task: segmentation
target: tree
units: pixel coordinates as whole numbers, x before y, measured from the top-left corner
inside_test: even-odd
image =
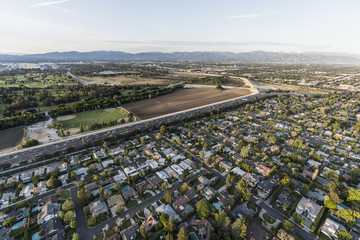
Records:
[[[227,189],[230,189],[232,186],[231,175],[229,174],[227,174],[226,179],[226,185]]]
[[[336,214],[339,218],[343,219],[348,225],[350,225],[354,224],[359,217],[360,217],[360,213],[357,211],[350,209],[346,209],[342,208],[338,210]]]
[[[229,231],[231,227],[231,221],[229,217],[227,215],[225,211],[221,211],[215,214],[215,226],[222,231],[225,232]]]
[[[75,207],[75,202],[71,200],[67,200],[63,203],[62,208],[62,210],[65,211],[74,210],[76,206]]]
[[[290,185],[291,181],[291,180],[286,174],[281,181],[281,184],[286,187]]]
[[[79,240],[80,238],[79,239],[79,235],[80,234],[77,233],[73,234],[72,239],[73,240]]]
[[[180,189],[180,192],[183,193],[187,192],[188,188],[188,183],[185,182],[185,184],[184,182]]]
[[[300,225],[302,221],[302,216],[299,214],[295,212],[294,213],[292,216],[294,220],[294,222]]]
[[[74,229],[77,227],[77,222],[74,218],[70,223],[70,227]]]
[[[171,204],[172,200],[172,195],[170,191],[166,190],[164,193],[164,200],[169,204]]]
[[[281,240],[294,240],[295,238],[284,230],[285,229],[280,229],[277,234],[277,237]]]
[[[10,227],[14,225],[16,223],[17,219],[14,215],[13,217],[8,218],[4,220],[3,225],[5,227]]]
[[[285,230],[289,232],[293,232],[294,230],[294,224],[289,221],[290,220],[286,220],[283,222],[283,226]]]
[[[200,218],[203,219],[207,218],[210,214],[211,212],[210,207],[206,200],[201,200],[198,204],[197,209],[197,213]]]
[[[168,222],[167,227],[167,231],[171,233],[173,233],[176,229],[176,224],[173,219],[172,216],[170,216]]]
[[[78,190],[78,194],[77,194],[80,201],[80,205],[82,206],[86,205],[86,204],[88,200],[88,198],[85,192],[85,190],[83,187],[79,192]]]
[[[71,223],[71,221],[75,220],[75,216],[74,211],[67,211],[65,214],[63,219],[66,224]]]
[[[352,239],[352,235],[345,229],[341,230],[338,230],[336,233],[336,234],[338,238],[338,240],[348,240]]]
[[[165,135],[166,131],[167,130],[165,125],[161,125],[160,129],[160,133],[163,135]]]
[[[222,84],[220,79],[218,79],[216,83],[216,89],[219,90],[223,90]]]
[[[187,232],[185,228],[183,227],[182,226],[178,234],[177,235],[177,240],[189,240],[189,237]]]
[[[250,190],[249,190],[246,182],[242,179],[240,179],[240,180],[237,184],[235,188],[235,196],[241,201],[239,202],[244,202],[249,200],[251,196],[251,194]]]
[[[301,189],[301,193],[304,197],[309,191],[309,186],[306,184],[304,184]]]
[[[231,230],[233,238],[237,240],[240,240],[245,238],[247,230],[247,226],[245,220],[246,219],[242,216],[236,220],[231,226]]]
[[[334,213],[337,208],[337,206],[335,202],[331,199],[326,199],[324,202],[324,206],[328,208],[332,214],[333,213]]]
[[[250,150],[246,147],[242,147],[241,152],[242,157],[244,158],[248,157],[249,151]]]
[[[84,128],[82,124],[80,124],[80,132],[83,132],[84,130]]]
[[[200,151],[199,155],[201,159],[204,159],[205,155],[203,151]]]

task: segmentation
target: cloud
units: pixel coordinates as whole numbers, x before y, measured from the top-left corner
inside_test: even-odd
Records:
[[[227,19],[233,19],[248,18],[253,18],[267,15],[269,14],[248,14],[247,15],[243,15],[229,16],[224,18]]]
[[[48,6],[52,6],[64,3],[70,1],[68,0],[61,0],[57,1],[43,2],[41,2],[37,3],[30,6],[28,7],[31,8],[35,7]]]

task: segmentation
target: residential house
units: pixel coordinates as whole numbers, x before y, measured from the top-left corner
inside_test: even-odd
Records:
[[[41,224],[50,220],[56,217],[58,217],[59,212],[61,208],[61,204],[53,203],[47,203],[42,207],[41,211],[38,216],[38,220],[37,223],[40,224]]]
[[[99,187],[97,182],[93,182],[93,183],[88,184],[84,186],[85,192],[86,195],[88,196],[92,195],[92,191],[93,191]]]
[[[242,176],[246,174],[247,173],[238,167],[236,167],[232,169],[231,172],[242,177]]]
[[[128,166],[130,167],[126,167],[124,170],[124,173],[129,177],[134,176],[140,173],[138,171],[135,167],[131,166]]]
[[[257,185],[258,181],[258,178],[257,180],[256,175],[249,172],[242,176],[242,177],[250,186],[255,187]]]
[[[133,197],[135,193],[135,190],[131,187],[129,185],[125,185],[127,186],[122,187],[121,192],[123,196],[125,199],[129,199],[132,195]]]
[[[125,202],[122,196],[120,195],[122,194],[117,194],[119,195],[115,195],[107,199],[107,204],[109,208],[110,208],[118,204],[119,202],[121,205],[125,205]]]
[[[219,164],[219,166],[227,171],[230,171],[232,168],[232,163],[228,161],[220,161]]]
[[[19,194],[19,196],[23,196],[27,198],[31,197],[32,195],[36,190],[36,189],[33,184],[34,183],[30,183],[26,185],[22,188],[22,189]]]
[[[210,183],[209,179],[204,176],[200,176],[198,179],[198,181],[204,185],[208,185]]]
[[[167,215],[172,217],[174,219],[179,221],[180,219],[179,215],[178,215],[170,205],[166,204],[162,204],[162,205],[156,208],[155,211],[156,212],[163,214],[167,214]]]
[[[94,217],[99,214],[102,213],[106,213],[108,212],[108,208],[104,201],[105,200],[103,200],[99,198],[88,204],[90,211],[91,215]]]
[[[93,152],[93,157],[96,159],[100,159],[104,157],[106,157],[106,153],[105,149],[101,149],[98,151]]]
[[[20,178],[22,182],[30,182],[32,178],[32,172],[23,172],[25,173],[21,173]]]
[[[314,221],[319,214],[321,210],[322,206],[319,205],[313,201],[308,199],[304,197],[302,197],[302,198],[299,202],[296,208],[296,211],[298,214],[305,215],[309,220]]]
[[[146,220],[142,222],[142,226],[145,230],[146,232],[150,232],[158,223],[157,216],[154,214],[153,213],[149,214],[146,218]]]
[[[79,159],[77,155],[72,155],[70,158],[70,166],[72,167],[78,165],[80,160]]]
[[[126,240],[132,240],[136,239],[136,237],[138,230],[139,227],[138,224],[134,224],[136,225],[129,226],[129,227],[125,229],[120,232],[121,239]]]
[[[336,232],[340,230],[345,230],[346,228],[344,226],[328,217],[324,223],[320,231],[329,237],[333,239],[336,238],[337,240],[337,237]]]
[[[59,170],[60,172],[64,172],[68,170],[68,164],[66,163],[64,163],[59,166]]]
[[[256,170],[261,174],[264,176],[268,176],[270,174],[271,170],[271,169],[266,166],[262,164],[258,164],[256,167]]]
[[[68,181],[69,177],[68,173],[61,175],[57,178],[62,182],[62,185],[66,185],[67,181]]]

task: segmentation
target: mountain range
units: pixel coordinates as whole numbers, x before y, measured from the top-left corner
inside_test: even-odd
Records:
[[[101,51],[83,52],[71,51],[69,52],[54,52],[39,54],[13,55],[9,54],[0,54],[0,62],[74,62],[83,61],[87,62],[92,61],[195,61],[218,62],[233,62],[256,63],[309,63],[332,64],[360,64],[360,55],[336,53],[319,53],[315,52],[301,53],[292,53],[274,52],[258,51],[237,53],[229,52],[176,52],[170,53],[154,52],[128,53],[120,51]]]

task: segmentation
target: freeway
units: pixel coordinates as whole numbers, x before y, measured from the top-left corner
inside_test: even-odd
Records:
[[[210,111],[218,108],[230,106],[234,103],[243,103],[261,98],[267,97],[275,94],[254,93],[249,95],[239,97],[207,105],[165,115],[148,119],[127,123],[106,128],[65,138],[65,139],[54,142],[44,144],[30,148],[16,151],[10,153],[0,154],[0,163],[14,163],[23,160],[29,160],[41,154],[49,154],[53,152],[64,150],[69,147],[78,147],[88,140],[99,140],[111,135],[115,135],[134,130],[144,130],[147,123],[151,126],[157,126],[166,123],[171,120],[182,119],[196,113],[201,113]]]

